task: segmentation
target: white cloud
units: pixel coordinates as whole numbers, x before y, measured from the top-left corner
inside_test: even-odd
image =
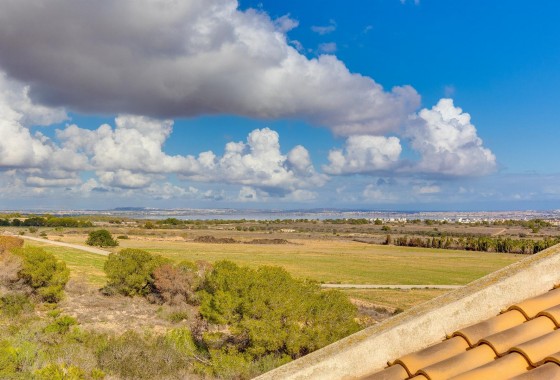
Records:
[[[49,161],[59,161],[62,167],[67,167],[73,160],[66,162],[69,157],[65,151],[60,152],[51,144],[50,140],[40,133],[32,134],[27,127],[31,125],[44,125],[63,121],[67,118],[66,113],[60,109],[50,108],[33,103],[28,94],[30,88],[8,78],[0,71],[0,170],[8,168],[23,167],[45,167]]]
[[[426,185],[422,186],[416,186],[414,187],[414,191],[418,194],[422,195],[431,194],[436,194],[441,192],[441,188],[439,186],[435,185]]]
[[[329,164],[324,166],[323,169],[326,173],[336,175],[342,174],[371,173],[395,168],[398,162],[402,149],[399,139],[395,137],[371,136],[352,136],[347,139],[344,150],[337,149],[329,151]]]
[[[280,33],[285,33],[298,27],[299,25],[299,21],[291,18],[289,14],[286,14],[274,20],[274,23],[278,31],[282,32]]]
[[[321,43],[318,48],[318,51],[322,53],[331,54],[336,52],[337,50],[337,44],[334,42],[331,42],[327,43]]]
[[[0,67],[11,76],[29,84],[29,95],[45,104],[64,106],[71,110],[89,113],[144,115],[159,118],[185,117],[206,114],[231,114],[263,118],[300,118],[317,125],[328,126],[338,135],[367,134],[382,134],[396,130],[419,105],[419,96],[410,86],[396,87],[387,92],[371,78],[351,73],[345,65],[334,56],[321,56],[309,60],[287,42],[285,31],[297,23],[287,15],[273,21],[266,13],[251,9],[240,11],[236,0],[128,0],[79,3],[73,0],[48,0],[43,7],[27,1],[0,0]],[[332,22],[327,26],[315,28],[320,34],[334,30],[336,24]]]
[[[238,196],[239,201],[244,202],[256,202],[260,200],[256,189],[247,186],[243,186],[240,190]]]
[[[332,19],[330,19],[328,25],[320,26],[313,26],[312,25],[311,30],[316,33],[322,35],[328,34],[333,32],[336,30],[337,26],[336,22]]]
[[[57,187],[80,188],[85,191],[102,191],[144,189],[148,195],[157,183],[165,183],[167,175],[178,175],[182,178],[206,182],[219,182],[253,187],[267,196],[285,196],[301,189],[324,185],[327,180],[326,176],[315,171],[307,150],[299,145],[284,155],[281,151],[278,133],[269,129],[255,130],[248,135],[247,142],[227,143],[223,157],[219,157],[211,151],[203,152],[196,157],[191,155],[170,155],[164,152],[164,145],[173,130],[173,122],[169,120],[158,120],[143,116],[121,115],[116,118],[114,127],[105,124],[94,130],[84,129],[73,124],[56,131],[56,140],[52,140],[39,133],[31,134],[29,129],[22,124],[22,120],[42,120],[50,123],[65,120],[66,113],[40,106],[35,109],[27,96],[27,89],[16,82],[6,80],[4,76],[0,76],[0,170],[5,173],[9,171],[20,180],[19,185],[35,189]],[[211,191],[200,196],[213,199],[223,199],[224,193]],[[82,184],[80,173],[94,173],[95,177]],[[161,190],[177,190],[178,194],[183,194],[179,189],[168,186]],[[168,197],[165,192],[161,197]]]
[[[181,156],[170,156],[163,152],[163,146],[172,131],[173,121],[161,121],[141,116],[121,115],[115,119],[115,129],[106,124],[101,126],[96,130],[82,129],[75,125],[69,126],[63,130],[57,130],[57,136],[64,148],[73,151],[81,151],[90,157],[91,168],[100,171],[125,170],[146,173],[170,173],[184,170],[189,164],[188,159]]]
[[[391,203],[396,201],[399,199],[394,194],[387,192],[383,191],[374,185],[370,184],[371,185],[367,185],[362,194],[363,197],[368,201],[378,202],[383,203]]]
[[[453,99],[442,99],[430,110],[424,108],[407,128],[406,134],[410,139],[412,148],[420,153],[421,159],[412,170],[417,172],[430,173],[453,176],[477,176],[492,173],[496,168],[496,159],[493,153],[483,146],[482,140],[478,137],[476,128],[471,123],[470,115],[463,112],[461,108],[453,106]]]
[[[281,153],[278,133],[267,128],[259,130],[254,130],[247,136],[247,142],[230,142],[225,147],[225,151],[223,157],[218,157],[212,152],[203,152],[198,158],[188,157],[194,163],[189,170],[183,173],[183,177],[200,181],[234,183],[258,188],[267,192],[290,192],[302,188],[325,185],[327,177],[315,171],[311,162],[308,151],[302,146],[297,146],[289,152],[287,156]]]

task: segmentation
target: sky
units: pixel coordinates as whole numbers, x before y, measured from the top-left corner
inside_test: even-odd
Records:
[[[560,3],[551,1],[413,0],[282,1],[262,0],[101,0],[94,2],[70,0],[20,1],[0,0],[0,209],[110,209],[116,207],[290,209],[330,208],[411,211],[431,211],[560,209],[559,129],[560,45]]]

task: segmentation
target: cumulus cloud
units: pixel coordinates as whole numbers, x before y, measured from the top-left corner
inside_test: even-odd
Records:
[[[198,0],[180,1],[158,0],[101,0],[94,3],[77,2],[73,0],[46,0],[40,4],[24,1],[0,0],[0,67],[13,77],[29,84],[29,95],[44,104],[90,113],[118,114],[125,113],[164,118],[184,117],[205,114],[233,114],[262,118],[300,118],[312,123],[327,126],[340,135],[365,134],[381,134],[396,130],[419,105],[419,95],[410,86],[396,87],[387,92],[371,78],[351,73],[345,65],[333,55],[308,59],[287,42],[285,32],[297,24],[288,15],[274,21],[265,13],[252,9],[240,11],[236,0]],[[331,24],[316,31],[326,33],[335,27]]]
[[[31,125],[47,125],[65,120],[67,117],[65,112],[61,109],[47,107],[33,103],[29,97],[29,87],[8,78],[4,73],[0,72],[0,170],[4,169],[21,167],[25,168],[32,167],[44,167],[48,161],[58,161],[62,168],[67,167],[72,161],[66,162],[68,152],[55,149],[47,138],[40,133],[32,134],[28,128]]]
[[[115,128],[105,124],[94,130],[83,129],[75,125],[71,125],[62,130],[57,130],[57,136],[63,147],[70,151],[82,152],[90,158],[90,169],[107,172],[118,170],[156,174],[182,171],[189,166],[189,159],[179,155],[170,156],[163,152],[163,146],[172,131],[173,122],[168,120],[162,121],[140,116],[120,115],[115,120]]]
[[[315,171],[308,151],[302,146],[296,146],[286,154],[282,154],[278,133],[269,129],[255,130],[248,135],[246,142],[232,142],[227,144],[223,156],[219,157],[212,151],[203,152],[198,155],[169,155],[164,150],[164,145],[173,131],[173,121],[153,119],[145,116],[121,115],[115,118],[114,127],[105,123],[95,130],[85,129],[73,124],[57,130],[55,139],[48,138],[39,132],[33,133],[25,124],[52,124],[68,119],[64,111],[34,104],[28,96],[28,87],[0,75],[0,170],[19,180],[18,187],[24,186],[35,189],[60,187],[103,192],[113,189],[131,190],[143,189],[149,194],[156,184],[166,183],[167,176],[174,175],[197,181],[226,183],[254,188],[266,196],[286,196],[299,190],[324,185],[327,180],[326,176]],[[225,197],[221,192],[210,191],[199,196],[214,199]],[[176,189],[179,194],[185,194],[171,185],[160,189],[167,194]],[[96,174],[84,184],[80,173]]]
[[[347,139],[344,149],[335,149],[330,151],[328,158],[330,163],[322,168],[326,173],[336,175],[343,174],[372,173],[395,168],[398,162],[402,149],[400,141],[397,137],[369,136],[352,136]]]
[[[261,189],[269,193],[283,193],[292,192],[302,188],[321,186],[325,184],[327,177],[316,172],[310,159],[308,151],[303,146],[296,146],[286,156],[281,153],[278,133],[267,128],[252,131],[247,138],[247,142],[231,142],[226,144],[223,156],[219,157],[210,151],[201,153],[196,159],[191,156],[189,158],[193,164],[183,173],[183,177],[200,181],[233,183]]]
[[[453,176],[475,176],[488,174],[496,170],[496,158],[490,150],[484,147],[475,127],[471,122],[470,114],[463,112],[460,107],[455,107],[452,99],[441,99],[431,110],[422,109],[407,129],[406,134],[410,140],[412,148],[421,154],[421,159],[413,169],[414,171]]]
[[[169,120],[158,120],[143,116],[123,115],[116,117],[114,127],[105,124],[94,130],[85,129],[73,124],[56,131],[57,143],[39,133],[34,135],[19,122],[25,118],[25,111],[20,112],[13,105],[14,91],[5,90],[17,87],[3,86],[0,95],[0,108],[3,112],[0,118],[0,170],[18,169],[25,185],[32,187],[75,187],[83,184],[78,173],[93,172],[97,177],[84,188],[88,190],[117,188],[124,189],[152,189],[155,183],[163,183],[168,175],[177,175],[181,178],[205,182],[217,182],[233,184],[254,188],[267,196],[285,196],[302,189],[324,185],[328,177],[316,172],[308,152],[303,146],[296,146],[286,154],[282,154],[278,133],[267,128],[250,132],[246,142],[231,142],[226,145],[224,154],[220,157],[210,150],[196,155],[169,155],[164,150],[164,145],[172,132],[173,122]],[[49,117],[55,114],[51,109],[41,108],[33,111],[34,117]],[[203,196],[214,198],[224,196],[220,193],[212,192]],[[20,94],[26,94],[21,88],[17,88]],[[58,119],[67,117],[62,112]],[[31,106],[25,105],[26,110],[31,110]],[[44,111],[44,116],[38,111]]]

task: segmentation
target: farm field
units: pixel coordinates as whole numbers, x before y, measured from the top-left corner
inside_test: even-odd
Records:
[[[390,308],[405,310],[412,307],[444,294],[449,290],[417,288],[419,289],[404,290],[390,289],[363,289],[365,290],[350,289],[340,290],[351,299],[357,299],[371,303],[375,305]]]
[[[130,236],[130,239],[120,240],[120,246],[112,250],[127,248],[142,249],[154,254],[159,254],[175,261],[188,260],[202,260],[213,262],[220,260],[230,260],[253,268],[265,265],[282,266],[295,277],[306,278],[325,283],[429,285],[463,285],[523,258],[523,255],[504,254],[389,246],[366,244],[352,241],[322,240],[290,240],[291,244],[270,245],[266,244],[215,244],[167,239],[152,239]],[[83,243],[87,237],[76,235],[66,235],[62,237],[52,237],[52,239],[73,243]],[[89,253],[83,260],[91,262]],[[61,255],[65,252],[63,248]]]

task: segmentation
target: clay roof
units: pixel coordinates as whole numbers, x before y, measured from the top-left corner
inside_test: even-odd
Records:
[[[403,356],[389,363],[389,367],[362,378],[366,380],[403,380],[407,379],[422,380],[452,379],[457,380],[493,379],[507,379],[525,380],[534,379],[560,379],[560,313],[560,288],[555,288],[543,294],[525,300],[511,306],[498,315],[453,332],[443,341],[418,351]]]

